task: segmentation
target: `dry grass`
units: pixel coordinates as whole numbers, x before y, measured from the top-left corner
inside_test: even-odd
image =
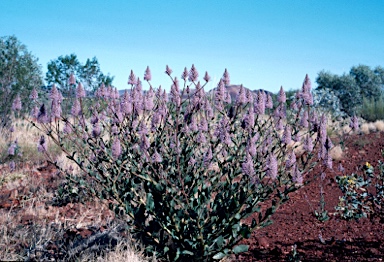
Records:
[[[367,134],[368,134],[372,132],[380,132],[384,131],[384,121],[380,120],[378,120],[374,122],[365,123],[361,125],[360,130],[361,128],[362,133]]]
[[[17,162],[41,163],[45,161],[47,157],[44,153],[38,152],[37,147],[38,142],[42,134],[37,128],[33,127],[32,124],[25,120],[18,119],[13,121],[14,132],[2,131],[3,135],[0,136],[0,159],[7,159],[8,155],[7,151],[11,142],[17,140],[18,144],[20,148],[21,155],[15,157]],[[60,148],[53,143],[48,139],[47,141],[48,147],[47,151],[49,156],[54,159],[62,155]]]
[[[109,229],[114,222],[114,215],[103,202],[95,201],[84,204],[68,204],[62,207],[52,206],[50,202],[54,196],[53,187],[61,181],[60,177],[52,176],[53,181],[47,182],[48,178],[33,170],[19,169],[11,172],[6,165],[2,165],[0,175],[2,183],[0,189],[2,194],[6,192],[13,191],[12,199],[18,199],[18,206],[10,209],[0,208],[0,261],[41,260],[47,260],[57,254],[48,255],[47,251],[50,245],[54,244],[58,246],[58,254],[70,248],[72,243],[65,243],[65,235],[69,229],[96,228],[107,225]],[[120,241],[116,249],[112,246],[108,248],[102,247],[92,247],[81,253],[76,253],[78,261],[150,261],[142,255],[142,250],[131,246],[129,240],[119,237]],[[27,217],[31,218],[31,222],[23,222]]]
[[[381,132],[383,132],[384,130],[384,121],[382,120],[378,120],[374,122],[374,124],[377,130]]]
[[[331,149],[330,154],[333,160],[337,160],[337,161],[342,159],[344,154],[344,153],[340,145],[337,145]]]

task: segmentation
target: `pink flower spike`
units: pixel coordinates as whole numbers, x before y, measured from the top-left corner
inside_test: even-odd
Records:
[[[133,86],[136,85],[137,81],[136,83],[136,77],[134,73],[133,74],[133,70],[131,70],[128,81],[128,84]]]
[[[287,102],[286,101],[286,95],[284,91],[282,86],[281,86],[278,96],[278,102],[283,103]]]
[[[224,82],[224,84],[227,85],[225,86],[230,85],[230,77],[228,72],[226,68],[225,70],[222,78]]]
[[[112,149],[112,155],[114,159],[120,158],[119,157],[121,154],[121,147],[120,140],[117,138],[115,138],[114,142],[113,140]]]
[[[165,73],[168,75],[171,75],[173,71],[168,65],[166,65],[166,69]]]
[[[211,78],[208,73],[209,72],[205,72],[205,75],[203,79],[207,82],[209,82]]]
[[[36,89],[37,88],[33,88],[33,89],[30,95],[30,99],[34,101],[36,101],[38,97],[38,93]]]
[[[82,84],[79,81],[79,83],[76,90],[76,97],[78,98],[82,98],[86,97],[86,93],[84,89]]]
[[[149,66],[147,66],[144,76],[144,80],[146,81],[150,81],[152,77],[151,76],[151,72]]]
[[[68,85],[75,85],[76,83],[76,79],[73,73],[71,73],[69,79],[68,83],[70,84]]]
[[[276,179],[278,172],[277,161],[276,157],[272,152],[269,156],[267,166],[267,170],[266,174],[272,179]]]
[[[188,77],[189,73],[187,68],[185,67],[181,77],[184,81],[186,81]]]
[[[359,122],[357,117],[356,116],[355,114],[351,119],[350,126],[351,127],[353,131],[357,131],[359,128]]]
[[[13,102],[12,106],[12,110],[16,111],[20,111],[22,109],[22,105],[21,101],[20,96],[18,93],[14,101]]]
[[[38,144],[38,151],[41,152],[45,152],[47,149],[47,143],[44,136],[41,136]]]
[[[190,71],[189,74],[189,81],[192,82],[197,81],[199,75],[197,70],[194,65],[193,63]]]

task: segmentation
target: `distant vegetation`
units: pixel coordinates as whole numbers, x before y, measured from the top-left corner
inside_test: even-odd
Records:
[[[375,115],[372,109],[372,103],[374,104],[374,108],[380,110],[384,110],[384,104],[379,101],[383,101],[384,73],[384,68],[379,66],[372,70],[369,66],[363,65],[359,65],[351,68],[350,72],[348,74],[338,75],[325,71],[321,71],[316,79],[318,85],[317,89],[326,89],[330,91],[333,91],[340,100],[342,106],[342,110],[350,116],[356,115],[360,115],[368,120],[374,121],[378,119],[378,117],[383,117],[383,115]]]

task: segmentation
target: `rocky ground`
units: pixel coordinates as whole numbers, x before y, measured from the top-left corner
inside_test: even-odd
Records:
[[[7,260],[22,259],[67,259],[68,253],[75,254],[88,249],[96,243],[100,246],[104,244],[121,240],[124,236],[123,230],[115,223],[113,214],[103,205],[92,202],[72,203],[62,206],[53,205],[52,200],[55,191],[62,181],[62,177],[53,167],[45,163],[38,167],[26,166],[12,177],[5,177],[8,168],[5,164],[0,169],[0,222],[1,226],[0,257]],[[242,242],[250,246],[249,251],[231,259],[238,261],[381,261],[384,256],[384,225],[377,220],[364,219],[347,222],[333,215],[341,193],[334,178],[341,172],[327,172],[323,185],[326,208],[331,219],[323,223],[315,217],[314,210],[319,210],[320,192],[320,180],[315,181],[299,191],[292,194],[291,199],[271,217],[274,223],[270,226],[254,232],[251,238]],[[381,152],[384,147],[384,133],[375,133],[367,135],[352,136],[341,160],[347,174],[360,171],[366,161],[375,166],[382,157]]]

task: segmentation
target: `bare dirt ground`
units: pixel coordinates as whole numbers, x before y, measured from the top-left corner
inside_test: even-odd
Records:
[[[358,222],[354,221],[347,222],[333,215],[341,193],[334,178],[341,172],[328,172],[323,184],[325,195],[326,209],[329,213],[330,220],[325,222],[318,221],[314,215],[314,210],[319,209],[320,194],[319,179],[291,195],[291,199],[276,212],[272,218],[274,223],[270,226],[254,232],[250,239],[246,239],[242,243],[250,245],[249,251],[232,258],[237,261],[381,261],[384,257],[384,225],[376,219],[362,219]],[[0,222],[8,231],[9,239],[0,241],[0,251],[20,254],[19,258],[33,258],[42,258],[65,259],[63,251],[74,250],[86,240],[109,230],[114,216],[105,206],[89,202],[84,204],[76,203],[71,203],[61,207],[52,205],[51,197],[62,179],[52,166],[45,164],[39,167],[25,167],[27,176],[14,177],[12,181],[3,182],[0,188]],[[375,167],[382,157],[381,152],[384,147],[384,133],[374,133],[367,135],[358,135],[351,137],[342,162],[346,174],[361,172],[361,168],[367,161]],[[37,233],[37,229],[46,227],[52,231],[49,235],[45,229],[42,236]],[[4,165],[0,169],[0,174],[5,172],[8,167]],[[293,257],[292,248],[296,245],[296,257]],[[40,253],[38,247],[45,248],[44,254]],[[38,237],[39,241],[31,239]],[[42,239],[44,235],[49,239]],[[23,233],[18,234],[17,230]]]
[[[358,221],[345,221],[333,215],[341,193],[334,178],[342,173],[336,172],[327,172],[327,176],[323,182],[324,196],[326,204],[325,209],[329,211],[330,220],[321,223],[315,216],[314,210],[319,210],[320,196],[319,179],[291,195],[291,199],[276,212],[272,217],[274,223],[270,226],[254,232],[251,238],[242,242],[250,245],[249,252],[236,258],[240,261],[286,261],[293,260],[292,246],[296,245],[297,258],[303,261],[382,261],[384,257],[384,225],[376,219],[372,220],[364,218]],[[381,151],[384,147],[384,133],[374,133],[367,135],[358,135],[351,137],[348,141],[348,146],[341,164],[345,167],[345,174],[361,173],[362,167],[367,161],[376,167],[379,159],[383,159]]]

